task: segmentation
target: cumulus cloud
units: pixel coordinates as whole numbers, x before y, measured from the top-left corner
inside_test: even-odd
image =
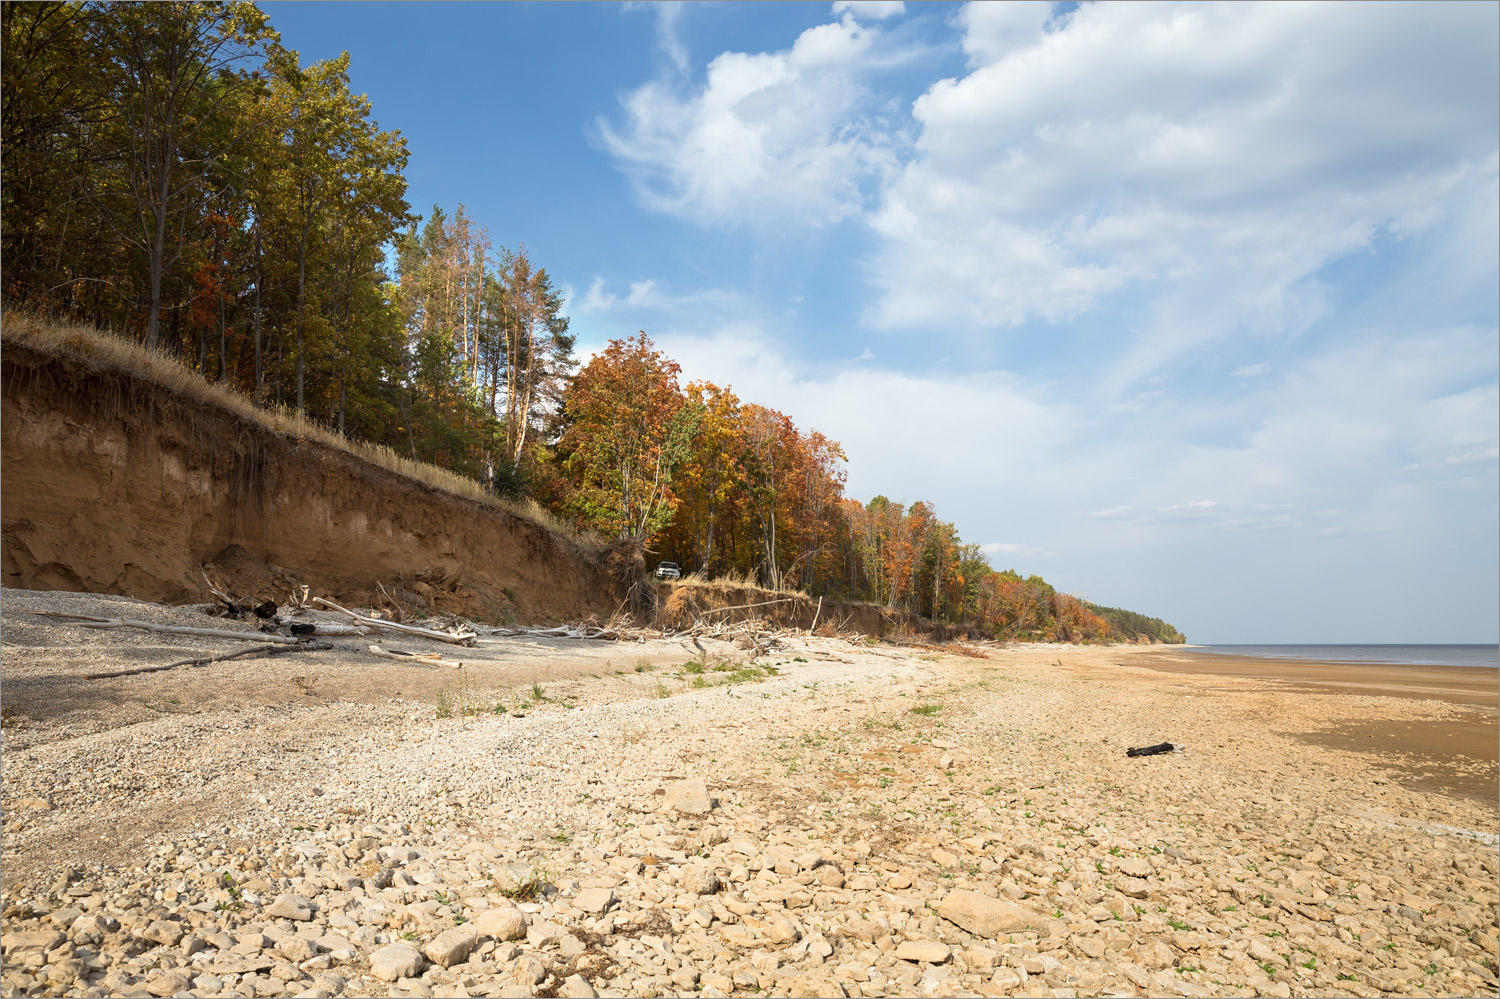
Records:
[[[1047,8],[976,3],[961,18],[971,72],[933,84],[912,109],[919,130],[914,155],[888,184],[872,223],[882,240],[873,271],[880,296],[869,318],[884,326],[956,322],[985,327],[1014,326],[1033,317],[1057,323],[1096,308],[1124,289],[1141,288],[1158,298],[1147,339],[1157,355],[1240,329],[1296,329],[1324,313],[1321,292],[1303,283],[1328,262],[1369,245],[1379,234],[1405,235],[1443,216],[1454,192],[1489,182],[1485,162],[1496,148],[1495,7],[1389,5],[1357,15],[1341,6],[1139,4],[1084,4],[1053,24]]]
[[[906,10],[903,0],[835,0],[831,10],[834,15],[850,14],[857,19],[884,20],[902,15]]]
[[[652,82],[622,96],[623,121],[599,120],[597,130],[600,143],[625,167],[646,205],[702,223],[752,224],[772,220],[822,226],[863,212],[867,199],[864,184],[891,168],[893,138],[874,115],[864,80],[878,35],[850,16],[805,30],[787,50],[769,53],[724,52],[711,61],[701,87]]]

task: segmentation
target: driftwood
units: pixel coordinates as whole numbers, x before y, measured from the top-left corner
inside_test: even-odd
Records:
[[[294,636],[366,636],[370,629],[362,625],[343,624],[320,622],[296,622],[288,619],[280,622],[288,627]]]
[[[442,653],[438,652],[430,653],[415,653],[402,650],[390,649],[385,649],[377,645],[370,645],[367,650],[377,657],[402,661],[425,663],[442,662]]]
[[[1178,748],[1168,741],[1163,743],[1139,748],[1129,748],[1126,755],[1129,757],[1137,757],[1155,755],[1174,752],[1173,751]]]
[[[817,622],[820,616],[823,599],[820,595],[818,602],[817,608],[809,630],[810,635],[816,633]]]
[[[491,630],[488,634],[494,637],[551,637],[586,640],[598,640],[613,641],[621,638],[619,629],[597,627],[590,625],[580,625],[575,627],[561,626],[550,628],[516,628]]]
[[[366,627],[414,635],[457,645],[470,645],[477,636],[471,631],[452,633],[376,619],[350,610],[324,598],[313,598],[313,602],[329,607],[346,615],[359,624]]]
[[[329,643],[301,643],[291,647],[269,647],[246,649],[238,652],[183,660],[162,665],[107,672],[86,674],[84,679],[91,680],[128,676],[164,671],[182,667],[199,667],[236,659],[330,650],[335,647]]]
[[[134,628],[151,632],[280,644],[295,644],[298,639],[260,632],[248,632],[157,624],[150,622],[120,618],[106,618],[52,611],[31,612],[39,616],[76,620],[83,627],[102,629]]]

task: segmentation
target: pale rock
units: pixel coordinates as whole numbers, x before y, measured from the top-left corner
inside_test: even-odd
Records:
[[[370,962],[371,974],[384,981],[393,982],[403,978],[413,977],[421,972],[424,962],[423,956],[414,946],[404,942],[396,942],[385,946],[371,955]]]
[[[1267,946],[1263,940],[1255,939],[1249,944],[1248,953],[1251,958],[1259,964],[1273,963],[1279,966],[1283,963],[1282,958]]]
[[[449,968],[466,960],[477,943],[477,930],[467,927],[454,927],[443,932],[427,943],[423,950],[426,957],[435,964],[445,968]]]
[[[558,988],[557,995],[563,999],[596,999],[598,994],[589,982],[580,975],[574,974],[565,979]]]
[[[531,986],[540,984],[547,978],[547,971],[545,965],[535,956],[526,954],[516,961],[511,970],[511,974],[519,984]]]
[[[824,864],[814,869],[814,876],[818,883],[826,887],[841,888],[845,885],[845,876],[839,868],[831,864]]]
[[[1030,929],[1037,930],[1046,926],[1050,920],[1034,911],[1014,903],[992,898],[967,889],[953,889],[940,903],[937,911],[941,917],[980,937],[992,939],[1001,935]]]
[[[1167,968],[1173,965],[1175,961],[1175,957],[1170,947],[1159,939],[1152,939],[1135,944],[1129,951],[1140,964],[1148,968],[1157,969]]]
[[[479,915],[474,922],[475,929],[478,935],[504,942],[525,938],[529,921],[525,913],[514,907],[505,907],[487,910]]]
[[[936,941],[920,940],[906,940],[899,944],[895,952],[896,958],[900,960],[940,964],[947,961],[952,954],[948,945]]]
[[[180,993],[187,992],[192,986],[190,978],[181,972],[175,970],[171,970],[149,980],[144,987],[151,995],[161,997],[174,996]]]
[[[689,814],[704,814],[710,811],[716,803],[710,796],[705,781],[698,779],[689,779],[672,783],[665,790],[664,806],[669,809]]]
[[[141,938],[166,946],[175,946],[182,938],[185,933],[181,924],[171,920],[155,920],[143,929],[140,933]]]
[[[581,912],[593,916],[603,915],[616,901],[614,893],[610,888],[600,887],[583,889],[572,901],[572,905]]]
[[[802,935],[800,930],[786,917],[779,917],[769,921],[769,933],[772,940],[777,943],[794,943],[800,939]]]
[[[1153,869],[1149,862],[1142,858],[1132,857],[1117,862],[1116,868],[1124,874],[1136,878],[1145,878],[1153,874]]]
[[[678,885],[685,891],[700,895],[716,894],[722,888],[719,879],[713,870],[704,865],[695,864],[684,867],[680,872]]]
[[[997,970],[991,979],[991,985],[1000,990],[1006,991],[1020,987],[1024,982],[1022,975],[1012,968],[1002,968]]]
[[[299,921],[312,920],[314,913],[314,908],[310,900],[300,894],[283,894],[265,911],[267,915],[276,918],[284,918]]]

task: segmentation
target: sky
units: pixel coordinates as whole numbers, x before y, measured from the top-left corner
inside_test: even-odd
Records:
[[[844,444],[850,496],[929,501],[998,567],[1041,574],[1061,590],[1168,619],[1196,643],[1497,642],[1500,604],[1500,4],[920,4],[841,2],[641,4],[262,3],[285,42],[310,62],[350,51],[353,88],[370,95],[378,122],[407,136],[412,209],[465,206],[501,246],[523,245],[565,291],[581,355],[642,329],[683,366],[683,379],[712,379]]]

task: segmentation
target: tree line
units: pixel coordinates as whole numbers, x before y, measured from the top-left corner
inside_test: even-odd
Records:
[[[980,546],[962,541],[954,524],[938,519],[933,504],[918,501],[908,507],[880,495],[864,504],[843,495],[846,457],[840,445],[816,431],[803,431],[783,412],[740,400],[731,389],[702,381],[679,385],[680,367],[642,334],[612,341],[576,375],[557,414],[554,442],[541,453],[550,478],[543,498],[549,507],[608,538],[639,538],[649,543],[655,555],[706,577],[737,576],[774,589],[797,588],[819,595],[870,601],[1007,639],[1077,641],[1136,639],[1182,642],[1182,636],[1160,619],[1094,605],[1057,590],[1040,577],[993,569]]]
[[[263,11],[247,2],[6,2],[0,5],[4,73],[0,73],[0,246],[5,304],[91,324],[141,342],[266,405],[288,407],[351,437],[372,441],[473,478],[499,494],[528,495],[587,532],[645,543],[658,556],[710,576],[737,575],[768,587],[872,601],[1007,637],[1081,640],[1140,635],[1181,640],[1169,625],[1060,594],[1039,577],[997,571],[927,504],[846,498],[843,450],[837,442],[707,381],[679,385],[680,369],[643,334],[611,342],[580,371],[561,293],[523,246],[502,247],[462,206],[416,215],[406,200],[406,139],[375,121],[369,99],[350,90],[349,55],[309,64],[285,47]]]

